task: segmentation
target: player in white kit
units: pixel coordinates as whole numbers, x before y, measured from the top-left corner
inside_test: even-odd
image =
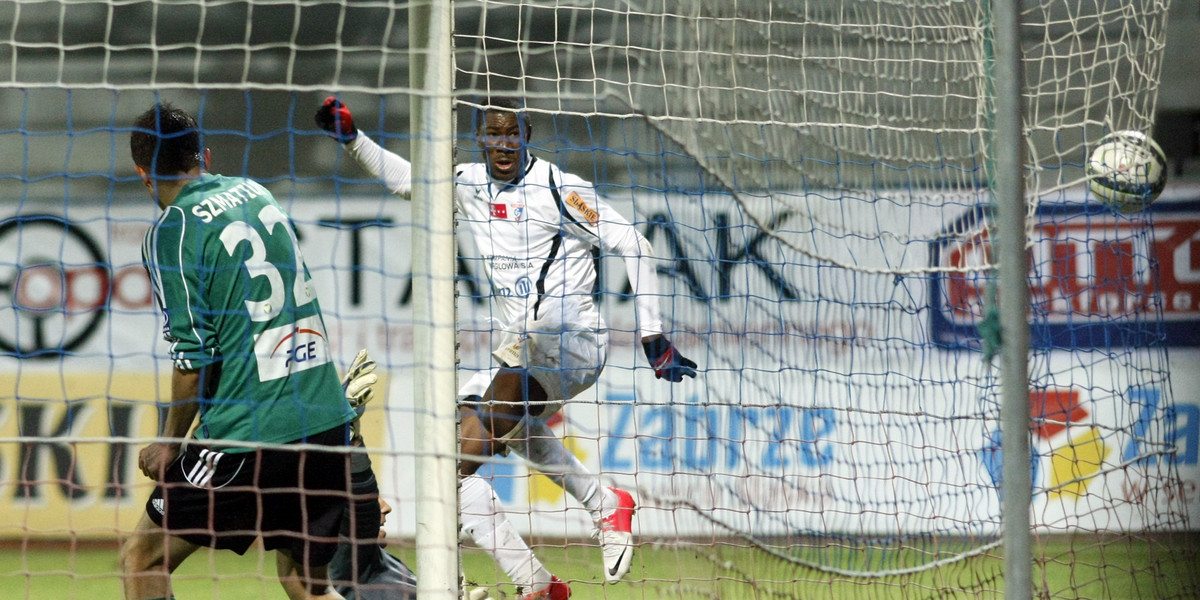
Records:
[[[543,471],[592,513],[604,557],[606,581],[618,581],[629,571],[633,552],[631,522],[636,503],[629,491],[604,487],[560,441],[543,420],[596,382],[606,361],[608,345],[606,325],[592,299],[596,276],[592,247],[623,258],[635,296],[637,324],[644,351],[657,376],[675,382],[695,375],[696,363],[682,356],[663,334],[657,294],[657,278],[650,244],[625,218],[600,199],[590,183],[530,154],[526,148],[531,132],[523,107],[513,100],[490,101],[478,120],[476,139],[487,161],[457,166],[455,192],[459,221],[468,228],[485,266],[500,317],[494,356],[500,367],[476,373],[460,390],[461,445],[464,455],[490,456],[494,439],[548,471]],[[463,526],[525,592],[524,598],[564,599],[571,594],[567,585],[548,573],[502,515],[496,515],[494,492],[486,481],[474,474],[481,463],[463,460],[461,494]],[[411,194],[412,170],[409,161],[383,148],[356,129],[349,108],[332,96],[317,110],[316,121],[346,148],[365,170],[380,178],[393,193],[406,198]]]

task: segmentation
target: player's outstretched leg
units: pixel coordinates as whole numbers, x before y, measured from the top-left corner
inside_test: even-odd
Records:
[[[572,595],[568,585],[555,576],[552,576],[552,581],[549,586],[541,590],[524,594],[518,597],[518,600],[566,600]]]
[[[634,548],[631,526],[636,504],[631,494],[627,491],[616,488],[607,488],[606,492],[616,497],[616,507],[608,511],[600,520],[594,533],[600,543],[605,567],[605,577],[608,582],[620,581],[630,570]]]
[[[588,470],[543,421],[526,418],[524,425],[524,434],[507,441],[510,450],[532,462],[538,469],[583,505],[591,513],[595,528],[593,535],[601,544],[606,582],[615,582],[623,578],[629,571],[634,550],[631,526],[636,504],[631,494],[625,490],[603,487],[600,478]]]
[[[568,585],[550,574],[504,515],[498,513],[499,500],[489,482],[478,475],[473,474],[461,479],[460,496],[460,511],[463,529],[470,535],[477,545],[491,556],[495,562],[523,592],[521,599],[565,600],[571,595]]]

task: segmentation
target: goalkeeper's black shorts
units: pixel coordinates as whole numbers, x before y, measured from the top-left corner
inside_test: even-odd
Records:
[[[168,469],[146,504],[147,515],[169,533],[198,545],[232,550],[242,555],[260,535],[266,549],[287,549],[296,561],[313,567],[328,564],[336,549],[341,520],[346,511],[349,495],[349,456],[346,452],[278,447],[239,453],[220,453],[193,442]],[[347,444],[347,426],[343,425],[307,438],[304,443],[342,448]]]

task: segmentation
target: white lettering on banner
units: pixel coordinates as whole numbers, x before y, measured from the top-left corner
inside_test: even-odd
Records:
[[[1178,242],[1173,252],[1174,266],[1173,273],[1177,281],[1184,283],[1195,283],[1200,282],[1200,230],[1185,239]]]
[[[1200,245],[1200,217],[1194,213],[1168,214],[1157,216],[1153,229],[1109,218],[1076,219],[1059,222],[1046,219],[1036,224],[1030,235],[1031,301],[1035,311],[1051,324],[1073,322],[1082,317],[1106,317],[1133,313],[1161,303],[1165,319],[1195,318],[1200,310],[1194,300],[1200,297],[1200,260],[1196,259]],[[974,323],[979,317],[988,279],[968,274],[947,276],[940,282],[947,305],[942,309],[952,321]],[[941,266],[968,270],[989,263],[990,242],[985,231],[976,237],[947,244],[941,255]],[[1165,268],[1154,269],[1153,262],[1161,263]]]
[[[257,337],[254,350],[260,381],[267,381],[280,378],[330,362],[331,358],[328,341],[319,316],[312,316],[288,325],[269,329]]]

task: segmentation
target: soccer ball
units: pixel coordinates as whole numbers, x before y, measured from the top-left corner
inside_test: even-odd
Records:
[[[1141,132],[1126,130],[1111,133],[1103,137],[1091,153],[1086,168],[1090,189],[1097,198],[1115,210],[1123,212],[1133,212],[1149,206],[1164,188],[1167,176],[1165,155],[1157,143]]]

